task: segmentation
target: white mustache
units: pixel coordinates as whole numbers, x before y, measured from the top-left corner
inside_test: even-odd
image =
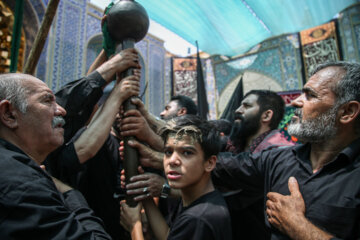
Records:
[[[300,118],[301,120],[302,116],[302,111],[299,109],[295,109],[294,114],[296,116]]]
[[[63,127],[65,125],[65,121],[63,117],[59,116],[57,116],[53,118],[52,123],[52,127],[54,128],[58,126]]]

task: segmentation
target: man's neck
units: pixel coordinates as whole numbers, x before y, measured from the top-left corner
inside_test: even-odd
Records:
[[[360,136],[352,135],[345,136],[347,135],[344,136],[336,136],[323,142],[315,143],[311,143],[310,162],[311,160],[312,168],[314,173],[321,169],[323,166],[330,162],[346,147],[352,142]]]
[[[259,129],[254,135],[250,136],[246,139],[246,143],[244,149],[244,151],[249,151],[251,145],[254,140],[264,133],[270,130],[270,128],[266,126],[265,128],[265,126],[261,126]]]
[[[48,154],[40,154],[35,151],[33,147],[31,147],[31,143],[24,142],[21,137],[20,137],[16,134],[11,133],[13,132],[8,132],[4,134],[2,133],[4,132],[0,132],[0,138],[1,138],[12,144],[21,150],[29,157],[38,164],[41,165],[43,161],[44,161]]]
[[[209,176],[207,179],[203,179],[195,185],[185,188],[181,189],[182,200],[183,202],[183,206],[186,207],[188,206],[197,199],[206,194],[215,190],[215,189],[211,180]]]

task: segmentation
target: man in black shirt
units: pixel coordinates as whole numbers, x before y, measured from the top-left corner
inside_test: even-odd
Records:
[[[125,239],[127,235],[120,225],[119,200],[113,197],[120,187],[120,173],[122,166],[119,156],[119,146],[120,136],[111,134],[110,131],[122,103],[128,98],[139,94],[139,85],[140,73],[137,69],[133,71],[134,75],[118,80],[105,102],[97,111],[88,124],[76,133],[74,132],[88,121],[91,113],[102,94],[102,87],[112,81],[116,72],[125,70],[129,67],[139,67],[136,49],[126,49],[106,61],[103,50],[91,68],[96,70],[83,79],[69,83],[56,94],[58,103],[64,107],[70,115],[67,120],[68,124],[64,126],[66,135],[73,138],[50,155],[47,162],[47,168],[51,173],[80,191],[88,202],[90,207],[94,210],[95,214],[103,220],[106,230],[113,239]]]
[[[48,154],[63,143],[64,123],[63,117],[67,112],[55,102],[55,96],[45,83],[35,77],[24,74],[2,74],[0,79],[0,167],[2,172],[0,176],[0,239],[111,239],[109,235],[104,231],[101,220],[95,216],[80,193],[57,180],[50,177],[40,166]]]
[[[213,180],[215,185],[223,185],[233,189],[240,188],[249,193],[249,198],[262,195],[267,197],[265,206],[266,212],[266,225],[271,229],[272,239],[326,239],[334,238],[353,239],[360,238],[360,185],[357,180],[360,176],[360,78],[360,64],[340,62],[322,65],[317,68],[303,88],[303,94],[291,103],[297,109],[288,130],[290,134],[296,137],[305,144],[297,146],[264,151],[257,154],[241,153],[235,156],[230,153],[219,153],[217,166],[213,173]]]

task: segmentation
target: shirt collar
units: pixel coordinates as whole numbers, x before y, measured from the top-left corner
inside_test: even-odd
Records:
[[[249,148],[249,151],[252,153],[265,138],[272,130],[269,130],[263,133],[253,140]]]
[[[13,144],[5,140],[0,138],[0,145],[1,145],[5,148],[12,151],[23,154],[25,154],[22,150]]]
[[[341,151],[339,155],[345,155],[348,159],[349,161],[353,162],[359,154],[360,152],[360,137],[359,137]]]
[[[20,155],[16,155],[19,157],[16,157],[17,160],[23,162],[23,163],[32,166],[36,166],[38,169],[39,167],[40,166],[23,151],[19,148],[13,144],[9,142],[6,140],[0,138],[0,146],[1,146],[6,149],[10,151],[18,153]]]
[[[334,162],[338,162],[337,160],[341,159],[345,159],[349,162],[353,162],[359,154],[360,152],[360,138],[358,138],[355,140],[341,151],[336,157],[333,161],[332,161],[325,165],[327,165]],[[311,146],[310,142],[305,144],[300,144],[294,147],[292,150],[299,160],[307,165],[309,165],[311,169],[310,156]]]

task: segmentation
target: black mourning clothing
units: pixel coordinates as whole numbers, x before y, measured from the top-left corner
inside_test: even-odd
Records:
[[[300,145],[292,147],[269,150],[252,155],[248,153],[241,153],[237,155],[233,155],[230,153],[219,153],[218,158],[217,165],[213,172],[213,181],[215,185],[228,187],[232,189],[240,188],[248,192],[251,197],[255,198],[261,196],[265,196],[269,192],[276,192],[285,195],[289,195],[288,182],[289,177],[293,176],[297,179],[306,207],[306,217],[316,226],[334,235],[339,238],[350,239],[360,238],[360,138],[359,138],[339,153],[335,159],[327,164],[317,172],[313,173],[312,167],[309,159],[311,146],[310,144]],[[289,238],[270,225],[266,219],[266,226],[271,229],[272,234],[271,239],[287,239]],[[266,208],[264,200],[264,212]]]
[[[0,177],[0,239],[112,239],[103,228],[102,221],[95,216],[80,193],[75,190],[71,190],[63,194],[59,193],[50,176],[41,169],[37,164],[18,148],[4,140],[0,139],[0,154],[1,158],[0,165],[1,172]]]
[[[168,240],[185,240],[207,240],[218,239],[216,240],[232,239],[232,235],[230,217],[226,204],[220,192],[216,191],[213,191],[202,196],[186,207],[183,207],[181,202],[175,211],[173,216],[171,216],[170,231],[168,236]]]

